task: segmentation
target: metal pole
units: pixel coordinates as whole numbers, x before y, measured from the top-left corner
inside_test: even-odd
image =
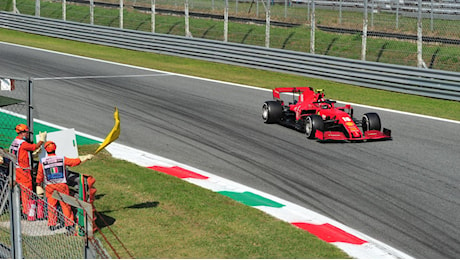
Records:
[[[10,238],[12,247],[11,248],[11,258],[13,259],[17,259],[16,254],[16,234],[17,232],[15,223],[14,225],[15,216],[15,210],[13,206],[14,196],[14,185],[13,187],[14,179],[14,170],[15,164],[11,161],[9,164],[9,180],[8,187],[9,185],[8,202],[9,200],[8,207],[11,221],[10,226],[11,231]]]
[[[267,0],[266,15],[266,25],[265,42],[265,47],[269,48],[270,44],[270,11],[271,7],[270,4],[270,0]]]
[[[340,0],[339,3],[339,24],[342,24],[342,1],[344,0]]]
[[[396,0],[397,4],[396,13],[396,29],[400,28],[399,27],[399,15],[400,3],[399,1],[401,0]]]
[[[36,0],[35,3],[35,16],[40,17],[40,0]]]
[[[284,16],[284,18],[287,18],[287,3],[288,5],[287,0],[285,0]]]
[[[29,77],[28,82],[28,88],[26,106],[27,104],[27,124],[29,128],[30,132],[28,137],[30,142],[31,141],[33,140],[33,136],[30,135],[33,134],[34,130],[33,119],[33,103],[32,94],[33,82]],[[31,155],[29,158],[31,159]],[[31,164],[30,164],[31,166],[33,165]]]
[[[16,259],[22,259],[23,257],[22,244],[21,221],[21,215],[20,194],[20,190],[19,185],[14,185],[12,199],[13,197],[13,217],[12,221],[14,226],[15,231],[14,238],[14,248]]]
[[[434,16],[433,11],[434,13],[433,0],[431,0],[431,6],[430,21],[430,28],[432,32],[433,30]]]
[[[185,36],[187,37],[191,37],[189,23],[189,0],[185,0]]]
[[[228,13],[229,11],[228,0],[225,0],[224,18],[224,42],[227,42],[228,40]]]
[[[361,56],[361,60],[365,61],[366,59],[367,40],[368,19],[368,10],[367,1],[369,0],[364,0],[364,10],[363,26],[362,43]]]
[[[315,0],[312,0],[311,3],[311,23],[311,27],[310,44],[310,53],[314,54],[315,52],[315,22],[316,24],[315,17]]]
[[[418,0],[418,13],[417,32],[417,67],[421,68],[425,66],[424,65],[422,54],[423,41],[422,30],[422,1],[420,0]]]
[[[119,25],[120,29],[123,29],[123,19],[124,21],[123,15],[123,11],[124,7],[123,4],[123,0],[120,0],[119,5],[120,10],[119,11]]]
[[[9,165],[9,175],[10,179],[9,184],[10,188],[9,199],[9,205],[11,224],[11,241],[12,245],[11,258],[14,259],[23,259],[22,247],[21,224],[20,226],[21,214],[19,189],[18,185],[15,185],[15,162],[11,161]]]
[[[374,0],[371,0],[371,27],[375,26],[374,25]]]
[[[93,25],[94,23],[94,0],[90,0],[90,24]]]
[[[62,18],[65,22],[66,20],[66,0],[62,0]]]
[[[16,0],[13,0],[13,13],[17,14],[18,12],[16,2]]]
[[[156,0],[151,0],[151,27],[152,33],[155,33],[155,26],[156,28],[155,20],[156,4]]]

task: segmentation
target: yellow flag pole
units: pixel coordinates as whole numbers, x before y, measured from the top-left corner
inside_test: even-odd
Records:
[[[115,123],[113,128],[109,134],[107,136],[103,142],[97,149],[94,153],[95,154],[96,154],[118,138],[120,134],[120,124],[118,108],[116,106],[115,108],[114,117]]]

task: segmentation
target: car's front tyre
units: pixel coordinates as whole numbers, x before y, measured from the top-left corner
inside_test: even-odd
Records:
[[[376,113],[367,113],[363,115],[362,122],[362,126],[363,132],[365,132],[369,130],[376,130],[380,131],[381,129],[381,121],[379,115]]]
[[[311,115],[305,118],[305,133],[308,139],[314,139],[316,135],[316,131],[324,131],[324,123],[322,119],[319,115]]]

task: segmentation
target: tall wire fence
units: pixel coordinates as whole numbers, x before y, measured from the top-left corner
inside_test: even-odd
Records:
[[[69,172],[67,179],[70,191],[69,198],[65,199],[65,195],[56,192],[58,201],[76,201],[71,210],[75,220],[67,218],[64,214],[60,202],[54,206],[49,204],[50,197],[39,196],[33,191],[15,181],[15,165],[17,158],[8,152],[12,140],[16,137],[15,126],[20,123],[27,124],[31,132],[30,140],[33,140],[33,127],[32,80],[8,77],[0,77],[0,155],[3,161],[0,165],[0,258],[74,259],[93,258],[111,258],[97,239],[93,237],[94,217],[93,208],[87,209],[94,199],[95,190],[93,186],[94,181],[92,177],[73,172]],[[37,160],[31,159],[33,188],[35,180],[37,167]],[[86,207],[80,206],[86,202]],[[84,195],[80,197],[80,190]]]
[[[21,216],[22,249],[24,258],[58,259],[85,258],[85,250],[84,252],[86,234],[84,229],[79,229],[75,222],[66,218],[60,207],[56,208],[48,205],[46,198],[38,196],[37,194],[21,185],[19,189],[29,195],[26,199],[28,202],[29,214]],[[0,220],[0,228],[8,231],[11,221],[8,214],[3,214]],[[57,225],[58,229],[50,230],[48,223],[49,214],[54,214],[57,219]],[[65,222],[69,222],[77,228],[67,229],[65,228]],[[0,181],[5,181],[5,177],[1,176]],[[25,206],[22,203],[21,210]]]
[[[55,206],[49,205],[47,197],[37,195],[35,192],[20,184],[12,185],[11,170],[10,167],[15,164],[9,162],[0,165],[0,258],[54,259],[106,259],[110,257],[101,244],[92,234],[92,226],[87,222],[82,226],[78,220],[82,215],[78,213],[78,209],[72,206],[72,214],[76,216],[75,221],[64,215],[60,202]],[[74,197],[75,190],[69,194]],[[50,223],[50,218],[54,218],[53,223]],[[20,238],[17,237],[20,232]]]
[[[45,17],[85,23],[166,34],[170,34],[278,48],[346,58],[453,71],[460,71],[458,55],[460,51],[460,0],[370,0],[366,1],[350,0],[331,0],[327,1],[307,0],[122,0],[87,0],[55,1],[15,0],[15,8],[10,0],[0,0],[0,6],[4,10]]]

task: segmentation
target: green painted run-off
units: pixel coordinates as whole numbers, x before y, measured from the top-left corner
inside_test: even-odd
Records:
[[[251,192],[237,192],[225,191],[221,191],[217,193],[219,193],[225,196],[229,197],[246,205],[251,206],[265,206],[279,208],[286,206],[284,205],[276,202],[258,195]]]

